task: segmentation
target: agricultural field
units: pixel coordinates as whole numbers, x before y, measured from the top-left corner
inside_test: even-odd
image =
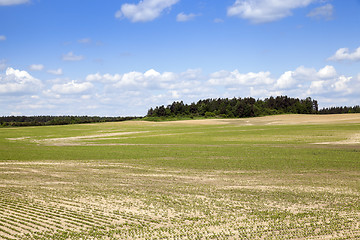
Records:
[[[8,128],[0,128],[0,239],[360,239],[360,114],[340,115],[286,115],[241,119],[219,119],[159,122],[130,121],[126,122],[59,126]]]

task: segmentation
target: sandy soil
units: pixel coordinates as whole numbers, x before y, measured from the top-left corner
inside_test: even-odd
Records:
[[[65,146],[66,145],[82,145],[79,143],[77,143],[77,141],[82,140],[86,140],[97,139],[107,137],[119,136],[135,134],[142,133],[146,133],[150,131],[140,131],[142,132],[136,131],[138,132],[120,132],[106,133],[93,135],[89,135],[72,137],[58,138],[54,138],[39,140],[34,140],[34,142],[41,144]],[[10,140],[20,140],[18,139],[7,139]]]
[[[315,143],[315,144],[326,145],[330,144],[333,145],[348,145],[359,144],[360,142],[360,133],[357,133],[352,135],[347,139],[342,141],[326,142]]]
[[[322,115],[318,115],[292,114],[288,114],[286,115],[278,115],[261,117],[238,119],[214,119],[192,120],[184,120],[178,121],[162,122],[162,124],[178,124],[201,125],[217,125],[228,124],[251,125],[282,125],[305,124],[324,124],[347,123],[360,123],[360,114],[342,114]]]

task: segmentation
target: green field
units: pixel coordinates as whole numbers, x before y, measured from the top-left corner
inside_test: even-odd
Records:
[[[154,122],[134,121],[111,123],[0,129],[0,239],[228,239],[360,239],[360,114],[317,116],[287,115],[248,119],[218,120],[197,120],[173,122]]]

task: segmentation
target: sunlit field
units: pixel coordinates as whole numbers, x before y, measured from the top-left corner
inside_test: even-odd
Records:
[[[243,119],[222,119],[158,122],[130,121],[126,122],[59,126],[12,128],[0,128],[0,239],[192,239],[360,239],[360,114],[343,115],[288,115]]]

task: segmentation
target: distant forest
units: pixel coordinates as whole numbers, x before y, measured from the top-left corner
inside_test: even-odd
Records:
[[[318,111],[319,114],[335,114],[352,113],[360,113],[360,107],[358,104],[357,106],[351,107],[338,107],[324,108]]]
[[[233,99],[223,98],[201,100],[196,103],[186,104],[177,101],[167,106],[163,105],[148,109],[147,117],[177,117],[181,116],[200,117],[212,117],[237,118],[254,117],[281,114],[329,114],[352,113],[360,113],[360,106],[350,107],[338,107],[326,108],[319,110],[317,101],[313,100],[309,97],[305,99],[292,98],[285,96],[280,96],[276,97],[271,97],[263,100],[251,98],[231,98]]]
[[[87,116],[6,116],[4,117],[0,117],[0,126],[6,127],[7,126],[35,126],[58,125],[77,124],[86,123],[110,122],[116,122],[136,119],[140,117],[109,117]]]
[[[309,97],[305,99],[291,98],[284,96],[266,98],[263,100],[251,98],[231,98],[233,99],[223,98],[199,100],[197,103],[185,104],[181,101],[174,102],[170,105],[164,106],[164,105],[149,109],[147,114],[144,120],[153,120],[171,118],[195,117],[202,118],[220,117],[223,118],[241,118],[263,116],[281,114],[331,114],[354,113],[360,113],[360,106],[348,107],[335,107],[318,109],[318,102]],[[143,117],[109,117],[87,116],[5,116],[0,118],[0,127],[23,126],[35,126],[58,125],[106,122],[116,122],[137,119],[143,119]]]

